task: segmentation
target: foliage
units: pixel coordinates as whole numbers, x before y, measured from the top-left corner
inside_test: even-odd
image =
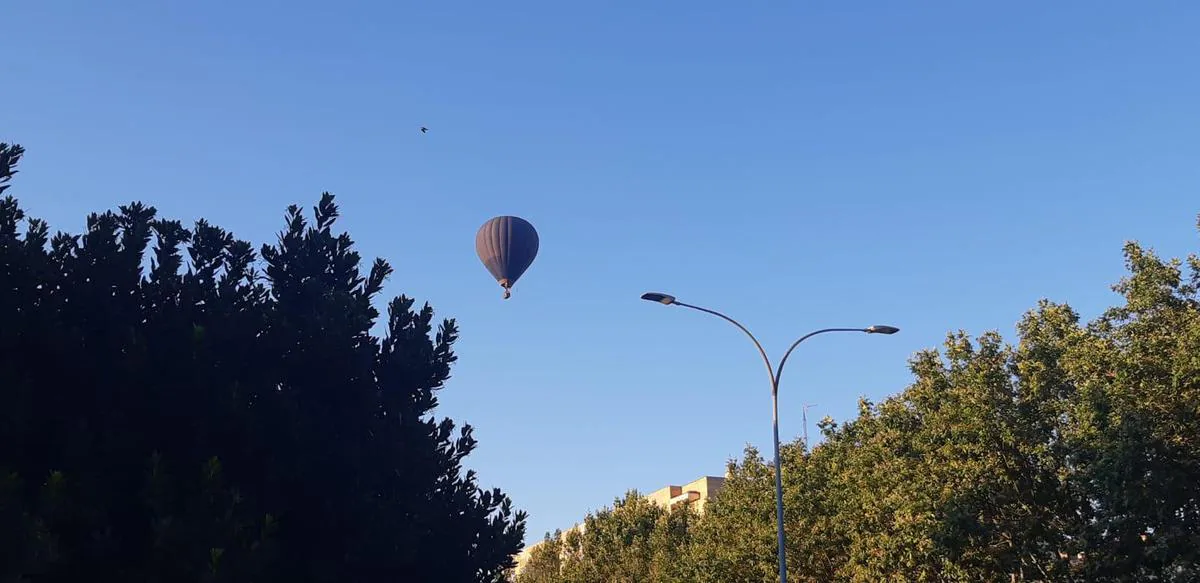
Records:
[[[332,231],[339,212],[331,195],[324,194],[309,220],[293,205],[277,243],[256,254],[250,244],[201,219],[190,229],[137,202],[89,217],[85,235],[49,234],[47,223],[27,217],[11,195],[0,201],[0,516],[0,581],[107,581],[498,581],[521,544],[525,518],[499,490],[482,490],[461,462],[477,445],[470,429],[432,415],[453,362],[458,329],[451,319],[434,328],[432,309],[403,296],[390,301],[383,339],[370,333],[379,315],[371,305],[392,269],[378,259],[363,273],[350,236]],[[5,189],[23,151],[0,143],[0,189]]]
[[[1087,324],[1067,305],[1043,301],[1020,320],[1015,344],[1006,344],[995,331],[972,338],[962,331],[950,334],[941,350],[921,351],[910,360],[914,382],[902,392],[878,403],[861,400],[858,417],[844,423],[822,421],[823,442],[809,452],[800,441],[782,447],[790,582],[909,582],[1054,581],[1059,582],[1200,581],[1200,258],[1165,261],[1135,242],[1124,248],[1129,275],[1114,287],[1123,301]],[[539,581],[620,581],[775,582],[777,578],[772,464],[749,447],[741,459],[730,462],[724,489],[675,541],[684,548],[670,577],[650,572],[655,557],[645,551],[651,521],[631,518],[651,511],[630,500],[590,519],[583,534],[563,537],[567,557],[560,578]]]
[[[27,217],[11,196],[0,205],[0,582],[90,579],[152,581],[498,581],[523,537],[524,517],[499,490],[482,490],[461,463],[476,445],[470,429],[432,415],[453,362],[457,328],[451,319],[434,330],[432,309],[403,296],[390,302],[384,338],[370,334],[378,315],[371,306],[391,268],[378,259],[364,274],[349,236],[332,232],[338,209],[325,194],[309,219],[293,206],[277,243],[259,251],[202,219],[190,230],[138,203],[89,217],[86,235],[50,234],[46,223]],[[1132,242],[1124,250],[1129,274],[1114,287],[1122,301],[1089,323],[1067,305],[1043,301],[1021,319],[1012,345],[996,333],[951,333],[941,349],[918,352],[909,363],[915,380],[904,391],[877,403],[861,399],[857,418],[841,423],[822,421],[823,442],[810,451],[800,440],[782,448],[790,580],[808,582],[1195,581],[1200,572],[1200,259],[1166,260]],[[724,488],[701,516],[686,508],[665,509],[632,492],[534,549],[518,583],[645,582],[772,582],[777,580],[772,466],[752,447],[730,464]],[[23,150],[0,143],[0,193],[8,189]]]
[[[1081,535],[1088,555],[1086,574],[1094,580],[1139,580],[1190,581],[1200,579],[1200,297],[1200,258],[1189,256],[1185,276],[1181,260],[1165,261],[1132,242],[1125,253],[1130,274],[1114,288],[1125,297],[1125,304],[1111,309],[1089,327],[1063,357],[1065,373],[1079,392],[1071,407],[1070,441],[1075,445],[1072,461],[1077,470],[1073,477],[1095,508],[1095,515]]]
[[[519,572],[513,575],[515,583],[558,583],[561,579],[563,556],[562,538],[564,533],[560,530],[551,535],[547,533],[541,542],[526,549],[529,553],[528,561]]]
[[[716,499],[706,505],[704,515],[695,526],[688,556],[696,583],[715,583],[725,581],[772,581],[777,578],[775,508],[773,469],[753,447],[747,447],[743,460],[729,462],[723,487]]]
[[[862,400],[858,418],[842,425],[823,421],[824,442],[808,454],[799,442],[783,448],[790,581],[1191,581],[1200,578],[1200,347],[1200,260],[1167,262],[1132,242],[1125,249],[1130,275],[1115,287],[1125,301],[1086,326],[1068,306],[1044,301],[1020,321],[1018,344],[1009,347],[994,332],[972,339],[963,333],[950,334],[943,350],[918,353],[911,362],[915,382],[903,392],[878,404]],[[731,478],[696,530],[693,554],[703,581],[775,581],[769,467],[752,448],[741,462],[730,465]]]
[[[600,581],[615,583],[635,583],[649,581],[668,583],[692,582],[687,559],[689,533],[696,514],[686,506],[664,509],[632,490],[622,498],[615,501],[613,506],[588,515],[577,528],[547,536],[545,541],[533,550],[529,563],[515,578],[516,583],[588,583]]]

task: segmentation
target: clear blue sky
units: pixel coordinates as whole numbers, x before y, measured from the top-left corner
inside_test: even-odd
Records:
[[[482,445],[470,461],[486,486],[501,486],[530,514],[530,538],[572,522],[630,488],[648,490],[716,473],[748,443],[770,447],[770,411],[766,378],[747,339],[718,319],[638,301],[645,290],[662,290],[741,318],[777,355],[797,336],[817,327],[893,323],[904,330],[894,337],[828,336],[812,341],[792,361],[783,383],[782,422],[784,436],[801,435],[800,405],[812,401],[811,417],[853,415],[858,394],[880,399],[910,382],[906,359],[954,330],[1011,332],[1018,317],[1041,297],[1070,302],[1089,317],[1116,299],[1107,287],[1122,275],[1121,243],[1136,238],[1172,256],[1196,249],[1195,215],[1200,209],[1200,5],[1191,0],[1144,2],[1055,1],[538,2],[88,1],[6,2],[0,21],[0,140],[21,142],[30,150],[13,192],[57,229],[81,230],[86,213],[139,199],[185,221],[204,216],[257,243],[272,241],[287,203],[313,204],[323,189],[336,193],[364,256],[385,256],[398,270],[386,291],[414,295],[461,322],[460,361],[439,412],[475,425]],[[542,253],[508,303],[473,254],[473,237],[481,222],[498,213],[526,216],[542,233]]]

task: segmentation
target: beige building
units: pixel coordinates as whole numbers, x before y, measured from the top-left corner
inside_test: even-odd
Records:
[[[725,478],[709,476],[705,476],[683,486],[670,485],[646,495],[647,499],[662,507],[674,507],[680,504],[690,504],[699,512],[703,512],[704,506],[708,500],[720,490],[724,483]]]
[[[661,507],[672,508],[682,504],[690,505],[702,514],[705,505],[722,487],[726,480],[722,477],[705,476],[682,486],[669,485],[645,495],[646,499]],[[539,541],[526,547],[516,557],[516,567],[513,573],[514,577],[522,570],[532,554],[533,550],[544,542]],[[567,532],[584,530],[585,523],[579,523],[563,531],[564,536]]]

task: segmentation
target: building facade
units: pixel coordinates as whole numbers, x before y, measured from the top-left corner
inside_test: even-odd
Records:
[[[720,477],[705,476],[682,486],[669,485],[646,495],[647,499],[661,507],[672,508],[680,504],[688,504],[702,514],[706,502],[720,490],[724,483],[725,479]]]

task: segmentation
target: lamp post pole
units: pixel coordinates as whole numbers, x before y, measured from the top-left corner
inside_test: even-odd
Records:
[[[757,349],[766,367],[771,385],[775,492],[779,578],[781,583],[787,583],[785,533],[778,413],[778,395],[780,378],[787,360],[791,354],[802,342],[815,335],[832,332],[855,332],[890,335],[899,332],[898,328],[880,325],[863,328],[826,328],[809,333],[796,340],[788,349],[780,360],[777,368],[773,368],[769,358],[763,346],[747,328],[732,318],[717,311],[681,302],[671,295],[651,292],[640,296],[643,300],[688,308],[716,316],[734,325],[749,337]]]

